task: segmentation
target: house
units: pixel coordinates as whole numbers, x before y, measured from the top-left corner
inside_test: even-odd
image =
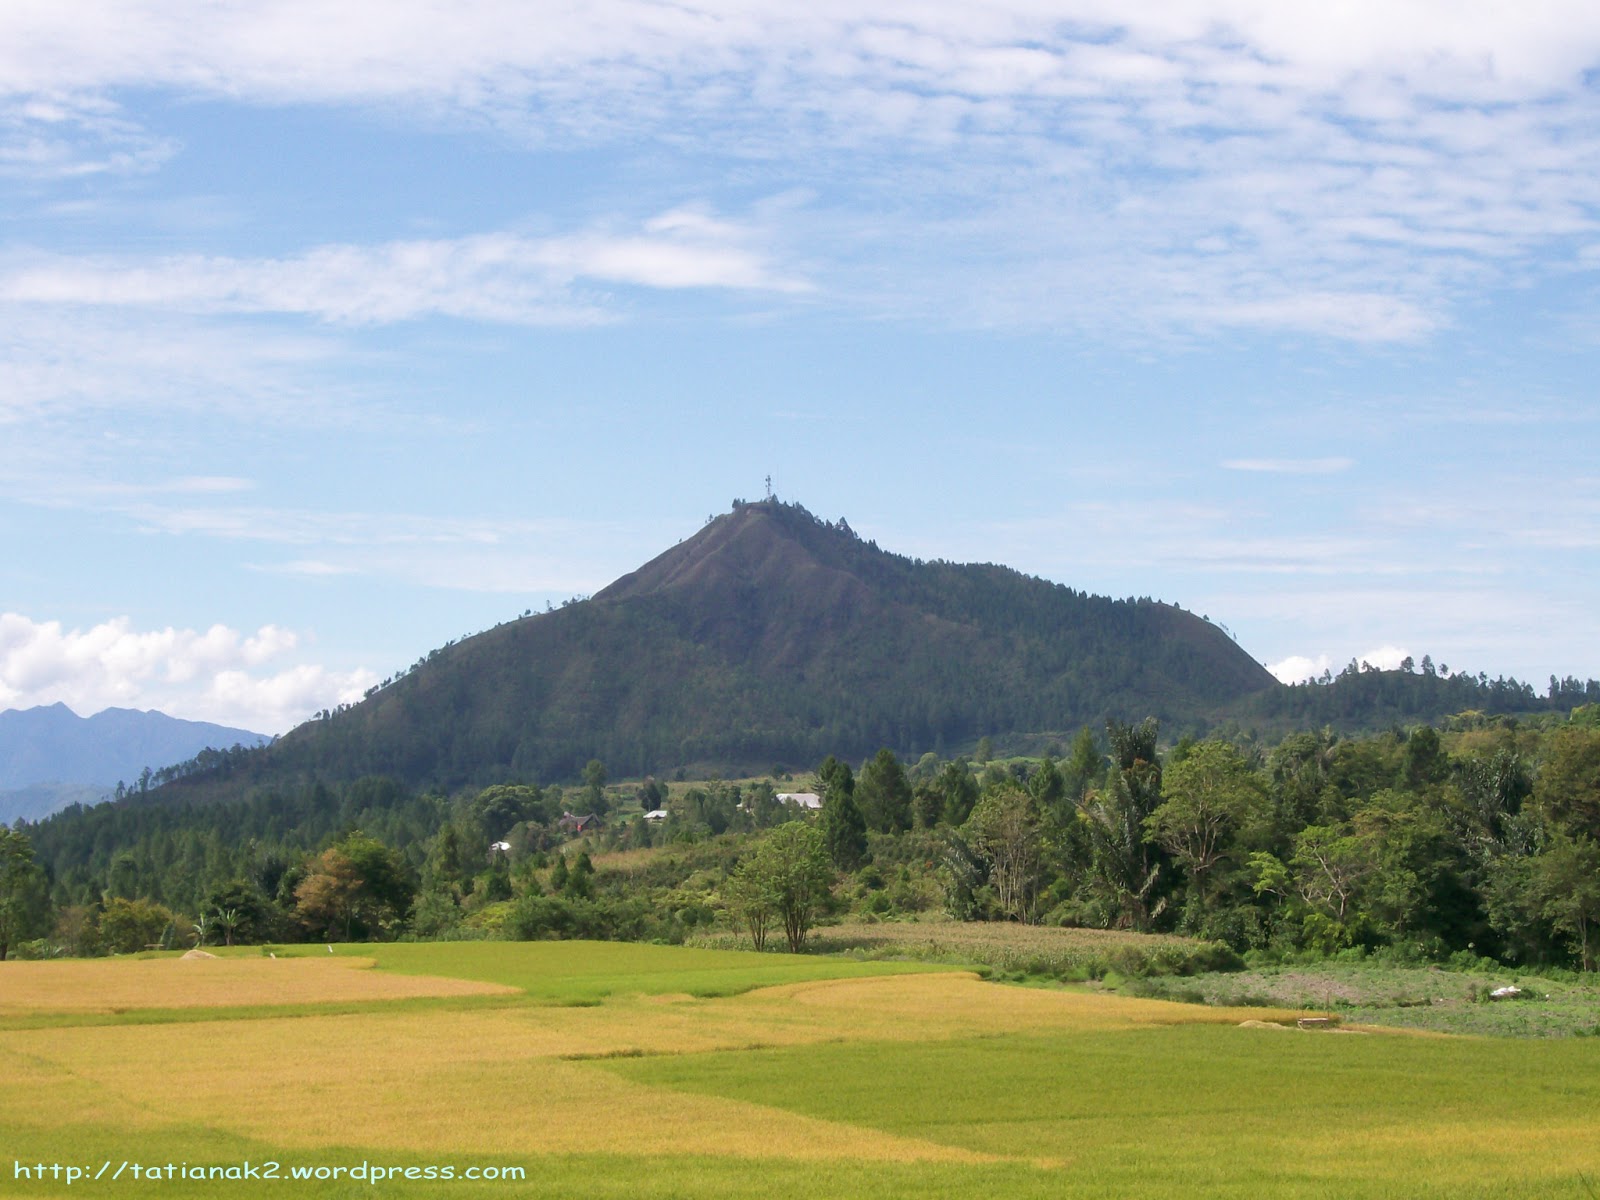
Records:
[[[490,858],[492,859],[497,855],[503,854],[508,855],[511,851],[511,844],[507,841],[495,841],[490,844]]]
[[[670,815],[667,810],[658,808],[643,814],[643,819],[647,821],[654,822],[663,821],[667,819]]]
[[[806,810],[819,810],[824,806],[821,797],[814,793],[804,792],[800,793],[777,793],[776,798],[780,803],[791,804]]]
[[[569,812],[564,812],[558,822],[558,827],[565,831],[577,834],[588,832],[599,827],[602,822],[600,817],[596,814],[592,813],[581,816],[577,816]]]

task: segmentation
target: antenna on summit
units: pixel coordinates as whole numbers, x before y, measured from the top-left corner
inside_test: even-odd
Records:
[[[773,500],[772,478],[769,473],[765,478],[766,500],[769,502]]]

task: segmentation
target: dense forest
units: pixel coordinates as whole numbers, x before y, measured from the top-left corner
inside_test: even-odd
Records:
[[[768,901],[754,869],[804,842],[825,856],[826,876],[817,919],[849,914],[887,920],[941,912],[956,918],[1176,932],[1214,941],[1232,953],[1334,953],[1353,947],[1394,947],[1433,961],[1458,957],[1593,968],[1600,915],[1600,704],[1518,719],[1470,710],[1444,722],[1346,738],[1325,729],[1297,731],[1272,741],[1241,735],[1163,741],[1158,721],[1106,722],[1034,757],[995,758],[986,738],[975,756],[904,761],[886,748],[854,765],[832,756],[798,779],[612,782],[597,759],[568,787],[516,781],[439,793],[376,777],[216,803],[122,803],[75,811],[0,835],[0,950],[36,955],[124,952],[148,945],[310,939],[575,936],[677,940],[704,928],[746,929]],[[779,800],[795,790],[823,797],[818,813]],[[792,825],[797,836],[774,842],[774,830]]]

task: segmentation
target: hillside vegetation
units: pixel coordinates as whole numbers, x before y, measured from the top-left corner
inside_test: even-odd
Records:
[[[589,599],[513,621],[436,651],[360,704],[300,726],[266,751],[208,764],[182,781],[192,794],[237,795],[249,787],[286,787],[316,778],[330,784],[379,773],[410,785],[444,788],[501,781],[572,778],[594,757],[618,773],[806,766],[831,753],[857,757],[887,745],[902,753],[950,752],[988,733],[1072,730],[1122,712],[1149,713],[1174,724],[1209,719],[1276,681],[1218,627],[1174,606],[1147,600],[1100,598],[999,566],[919,561],[888,553],[793,504],[740,504],[688,539]]]

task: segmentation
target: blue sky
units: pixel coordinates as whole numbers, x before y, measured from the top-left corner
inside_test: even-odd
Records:
[[[278,733],[464,633],[605,585],[773,479],[775,491],[905,554],[1004,563],[1094,592],[1161,597],[1212,617],[1282,675],[1413,655],[1496,676],[1599,675],[1600,11],[1588,4],[1346,3],[1321,10],[1235,1],[854,4],[291,2],[79,1],[0,6],[0,704],[146,707]]]

